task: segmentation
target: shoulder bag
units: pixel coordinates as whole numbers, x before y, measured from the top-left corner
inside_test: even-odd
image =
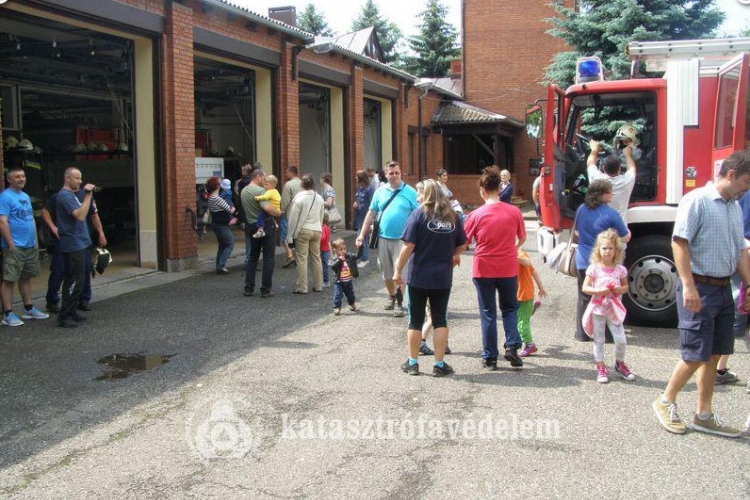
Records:
[[[373,223],[372,231],[368,243],[368,247],[371,249],[377,249],[378,245],[379,237],[379,221],[385,211],[389,205],[401,191],[401,187],[400,189],[396,190],[380,212],[379,213],[377,218]]]
[[[563,242],[554,247],[548,256],[547,263],[552,269],[567,276],[574,277],[578,277],[576,262],[577,246],[577,242],[574,242],[577,219],[579,211],[577,211],[574,220],[573,225],[570,230],[569,242]]]

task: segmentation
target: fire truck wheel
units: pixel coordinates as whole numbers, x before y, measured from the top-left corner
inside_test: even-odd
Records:
[[[626,322],[631,325],[640,326],[653,326],[667,328],[677,327],[676,290],[678,275],[673,260],[670,237],[665,235],[652,235],[637,238],[627,245],[625,265],[628,270],[629,293],[624,296],[624,303],[627,309]]]

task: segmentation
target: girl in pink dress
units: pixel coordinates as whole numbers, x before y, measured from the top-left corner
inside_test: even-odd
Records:
[[[597,371],[597,383],[608,383],[609,372],[604,362],[605,324],[610,328],[615,344],[615,371],[625,380],[631,381],[636,378],[625,363],[626,338],[623,326],[626,312],[621,296],[628,291],[627,274],[626,268],[620,264],[623,252],[623,245],[617,232],[612,229],[607,229],[598,235],[590,257],[591,263],[587,269],[581,292],[593,296],[583,315],[583,325],[585,333],[594,339],[594,354]]]

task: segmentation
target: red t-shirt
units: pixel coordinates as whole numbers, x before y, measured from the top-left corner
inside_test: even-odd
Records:
[[[525,239],[526,235],[525,226],[522,214],[518,208],[508,203],[500,202],[484,205],[473,211],[467,217],[464,227],[468,241],[476,240],[472,273],[473,278],[502,278],[518,276],[518,251],[516,245],[517,239]]]
[[[330,227],[324,224],[322,226],[322,232],[320,242],[320,252],[330,252]]]

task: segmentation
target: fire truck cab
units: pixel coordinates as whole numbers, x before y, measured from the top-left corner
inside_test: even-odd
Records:
[[[633,124],[638,130],[640,154],[636,161],[637,175],[627,214],[628,225],[633,237],[627,247],[625,264],[631,289],[625,297],[629,324],[670,327],[676,325],[675,287],[678,278],[671,251],[671,236],[678,202],[685,193],[712,180],[726,157],[750,143],[748,87],[748,58],[750,38],[651,42],[631,42],[626,49],[635,65],[646,63],[648,71],[664,71],[664,78],[638,78],[604,82],[600,62],[593,57],[580,60],[576,84],[564,91],[553,85],[549,86],[545,112],[540,105],[530,106],[527,115],[527,133],[533,137],[543,130],[544,142],[540,192],[541,224],[536,236],[539,250],[544,257],[564,236],[562,232],[571,227],[577,209],[584,201],[587,182],[587,161],[590,137],[610,144],[610,153],[618,154],[612,140],[622,124]]]

